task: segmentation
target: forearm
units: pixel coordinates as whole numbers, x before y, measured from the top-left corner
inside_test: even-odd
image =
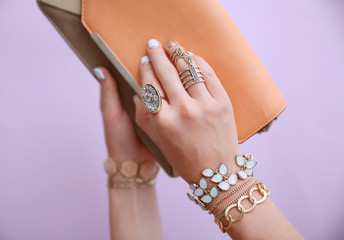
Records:
[[[162,231],[155,188],[154,186],[145,186],[147,187],[131,188],[109,188],[110,219],[111,239],[119,239],[123,240],[130,239],[138,239],[142,240],[147,239],[153,240],[158,239],[162,239]]]

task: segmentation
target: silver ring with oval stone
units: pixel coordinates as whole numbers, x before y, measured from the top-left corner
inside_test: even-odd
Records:
[[[159,112],[161,108],[162,104],[162,98],[159,92],[154,86],[150,84],[147,84],[143,86],[141,94],[141,98],[144,105],[149,112],[155,114]]]

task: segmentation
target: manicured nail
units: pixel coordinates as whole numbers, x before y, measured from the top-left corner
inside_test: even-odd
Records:
[[[104,74],[100,68],[94,68],[93,71],[96,77],[100,82],[104,80],[105,78]]]
[[[172,40],[169,40],[167,43],[167,47],[169,48],[176,45],[176,42]]]
[[[155,39],[150,39],[148,42],[148,46],[150,49],[155,48],[159,46],[159,42]]]
[[[189,51],[188,52],[190,56],[193,56],[195,54]]]
[[[141,59],[141,64],[146,64],[150,63],[150,58],[147,56],[143,56]]]

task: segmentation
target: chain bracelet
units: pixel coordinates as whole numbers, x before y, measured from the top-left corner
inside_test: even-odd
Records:
[[[266,189],[264,184],[262,183],[256,183],[256,186],[251,187],[249,191],[249,194],[246,194],[240,197],[237,201],[238,202],[233,203],[224,209],[220,214],[218,213],[215,218],[214,222],[219,226],[220,230],[224,233],[230,228],[231,228],[232,224],[241,220],[245,213],[251,212],[257,205],[265,201],[266,199],[271,193],[268,189]],[[230,214],[229,211],[236,207],[240,214],[237,218],[233,218]],[[248,199],[252,206],[248,208],[246,208],[241,204],[243,200]],[[262,196],[262,198],[258,200],[253,195],[254,190],[255,191],[259,191],[259,192]],[[223,216],[228,221],[228,225],[224,227],[223,222],[219,221]]]
[[[251,185],[250,186],[250,187],[243,192],[233,200],[229,203],[221,210],[215,214],[214,215],[216,219],[221,213],[225,212],[226,208],[228,207],[239,200],[239,198],[243,196],[249,192],[257,183],[257,181],[256,181]]]
[[[243,188],[247,185],[254,180],[254,177],[250,178],[250,179],[246,181],[238,187],[233,190],[227,194],[222,198],[213,204],[209,210],[208,211],[209,214],[211,214],[214,209],[223,201],[227,198],[231,196]]]

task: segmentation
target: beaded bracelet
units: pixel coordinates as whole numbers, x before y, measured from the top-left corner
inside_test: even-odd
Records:
[[[130,159],[126,160],[122,162],[120,167],[121,168],[117,169],[117,165],[115,161],[110,157],[104,161],[104,168],[107,174],[108,174],[108,178],[107,182],[109,188],[129,188],[150,186],[155,184],[157,175],[159,170],[159,168],[155,162],[149,161],[139,164],[134,161]]]
[[[246,193],[239,197],[237,201],[235,202],[232,201],[230,205],[225,207],[225,208],[215,215],[215,219],[214,222],[219,226],[220,230],[224,233],[229,229],[231,228],[232,224],[241,220],[245,213],[247,213],[251,211],[259,204],[265,201],[268,196],[270,196],[271,192],[267,189],[266,189],[264,184],[262,183],[256,183],[254,186],[249,189],[249,193],[247,195]],[[235,218],[234,218],[230,215],[229,211],[236,207],[237,209],[240,213],[239,217]],[[246,208],[241,204],[244,199],[248,199],[251,202],[252,206],[248,208]],[[258,200],[253,195],[253,191],[258,191],[262,196],[262,198]],[[223,223],[219,220],[223,217],[228,221],[228,225],[224,227]]]

